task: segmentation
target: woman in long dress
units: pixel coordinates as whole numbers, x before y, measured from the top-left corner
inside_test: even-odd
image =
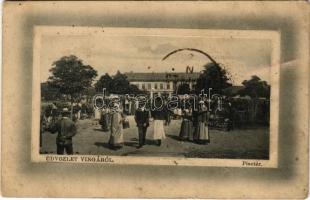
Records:
[[[110,129],[110,112],[109,108],[103,108],[102,111],[100,120],[100,124],[102,128],[102,129],[104,132],[108,132]]]
[[[187,109],[184,109],[183,111],[182,118],[182,122],[179,136],[181,140],[193,140],[193,125],[192,116],[192,112],[191,108]]]
[[[158,146],[160,146],[163,139],[165,139],[166,135],[165,137],[164,125],[165,117],[163,112],[161,111],[153,111],[152,114],[152,116],[154,120],[154,130],[152,135],[152,139],[156,141]]]
[[[124,119],[120,108],[118,104],[115,104],[110,116],[111,116],[111,120],[110,137],[109,142],[108,142],[111,148],[112,149],[116,150],[122,148],[124,142],[123,133],[123,126],[122,124]]]
[[[99,108],[94,108],[94,124],[97,125],[98,123],[99,121],[100,123],[101,114],[101,110],[97,109]]]
[[[210,139],[208,127],[207,111],[207,107],[205,105],[204,101],[200,101],[198,111],[197,111],[193,113],[194,137],[194,141],[200,144],[205,144],[210,143]]]
[[[130,115],[134,115],[136,111],[136,110],[138,107],[138,103],[139,103],[137,99],[132,99],[131,102],[130,111]]]
[[[164,123],[165,119],[165,113],[163,112],[163,108],[159,106],[159,103],[162,103],[158,101],[160,99],[156,98],[155,104],[157,104],[156,108],[158,108],[151,112],[151,116],[153,117],[154,121],[154,128],[152,136],[153,140],[155,140],[156,141],[158,146],[160,146],[163,139],[165,139]]]

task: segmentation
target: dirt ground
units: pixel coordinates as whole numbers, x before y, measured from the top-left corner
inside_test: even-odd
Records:
[[[153,131],[152,122],[147,130],[146,143],[147,143],[142,149],[137,149],[138,143],[138,131],[132,115],[128,116],[130,124],[130,128],[124,130],[124,137],[125,143],[123,148],[118,150],[110,150],[108,143],[110,132],[103,132],[100,125],[95,121],[90,119],[80,120],[77,123],[78,134],[73,139],[74,154],[89,155],[115,155],[124,156],[128,155],[132,156],[136,155],[141,156],[170,156],[183,157],[216,158],[247,159],[269,159],[269,128],[263,127],[248,129],[237,129],[228,132],[215,130],[210,130],[210,144],[205,145],[201,145],[189,142],[180,141],[178,138],[181,124],[181,120],[172,120],[171,124],[165,127],[166,137],[162,142],[160,147],[156,146],[154,142],[150,138],[150,133]],[[56,154],[56,134],[45,132],[43,135],[43,141],[41,149],[41,153]]]

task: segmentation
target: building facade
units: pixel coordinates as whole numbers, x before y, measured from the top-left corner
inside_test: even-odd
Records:
[[[163,94],[171,96],[176,89],[180,84],[185,83],[189,84],[190,89],[192,89],[194,85],[200,74],[201,73],[167,73],[169,72],[161,73],[157,73],[153,72],[149,73],[145,73],[127,72],[129,73],[125,73],[130,84],[136,85],[140,90],[147,91],[148,95],[149,93],[152,98],[155,95],[161,96]]]

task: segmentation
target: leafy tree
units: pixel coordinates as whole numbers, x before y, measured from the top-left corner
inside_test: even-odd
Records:
[[[200,91],[204,89],[206,91],[208,91],[210,87],[211,89],[212,87],[212,93],[215,94],[222,94],[223,89],[224,89],[231,86],[230,79],[228,74],[227,71],[217,64],[211,63],[207,63],[209,64],[204,65],[204,69],[202,74],[201,74],[197,80],[195,88],[196,92],[196,93],[200,93]]]
[[[129,88],[127,89],[131,92],[128,93],[133,94],[145,94],[146,92],[141,90],[135,85],[129,84]]]
[[[251,109],[251,121],[254,122],[257,114],[258,101],[260,97],[266,98],[269,99],[270,97],[270,85],[265,81],[261,80],[258,76],[254,75],[253,75],[250,80],[245,80],[241,83],[244,85],[244,88],[239,91],[239,95],[242,96],[250,96],[252,100]]]
[[[105,89],[106,87],[107,91],[110,91],[112,87],[111,88],[113,80],[111,76],[107,73],[106,74],[101,76],[99,80],[95,83],[95,86],[96,92],[102,92],[104,87]]]
[[[130,85],[125,74],[120,73],[120,71],[117,71],[116,75],[113,76],[113,81],[110,89],[111,93],[120,94],[124,94],[128,93],[129,85]]]
[[[56,88],[51,88],[47,82],[43,82],[42,84],[41,82],[41,95],[42,99],[47,100],[45,101],[56,100],[60,98],[61,98],[61,94],[59,92]]]
[[[117,71],[117,73],[112,77],[107,74],[103,75],[97,82],[95,85],[96,91],[98,92],[102,92],[102,89],[105,88],[108,95],[110,93],[117,94],[141,94],[145,92],[140,90],[139,90],[137,86],[130,84],[128,80],[127,81],[127,76],[119,71]]]
[[[95,87],[92,86],[88,88],[84,91],[84,95],[89,96],[87,97],[92,97],[96,94],[96,90]]]
[[[90,65],[84,65],[82,60],[73,55],[65,56],[61,58],[53,63],[53,68],[50,69],[51,75],[48,80],[49,86],[58,90],[60,94],[71,95],[71,118],[72,116],[72,107],[73,99],[75,98],[89,88],[90,88],[94,79],[97,75],[97,71],[93,69]]]
[[[190,87],[188,83],[181,83],[177,88],[177,94],[183,95],[184,94],[190,94],[191,92]]]
[[[269,98],[270,96],[270,86],[266,81],[262,81],[258,76],[254,75],[253,75],[250,80],[245,80],[241,83],[245,86],[244,87],[241,91],[240,89],[239,93],[242,97],[243,96],[247,95],[254,99],[261,97]]]

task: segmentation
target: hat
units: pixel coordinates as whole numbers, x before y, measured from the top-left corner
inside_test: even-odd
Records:
[[[114,106],[115,107],[119,108],[120,107],[119,103],[116,103],[115,101]]]
[[[117,111],[121,108],[120,107],[119,103],[116,103],[116,101],[113,105],[113,111]]]
[[[63,108],[62,113],[63,114],[70,114],[70,110],[69,112],[68,108]]]

